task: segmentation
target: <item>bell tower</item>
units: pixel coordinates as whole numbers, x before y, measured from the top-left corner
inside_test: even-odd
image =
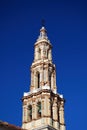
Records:
[[[23,103],[23,117],[22,128],[29,130],[65,130],[64,111],[64,104],[65,100],[64,100],[63,96],[58,93],[57,94],[56,77],[56,71],[55,64],[53,64],[52,59],[52,46],[47,36],[47,32],[44,26],[40,30],[40,34],[34,46],[34,60],[31,66],[31,78],[30,91],[26,93],[24,93],[24,95],[22,99]]]

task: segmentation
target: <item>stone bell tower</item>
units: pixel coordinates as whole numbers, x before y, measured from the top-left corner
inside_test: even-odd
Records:
[[[34,46],[34,60],[31,66],[31,78],[30,91],[26,93],[24,93],[24,95],[22,99],[23,103],[23,117],[22,128],[29,130],[65,130],[64,111],[64,104],[65,100],[64,100],[63,96],[58,93],[57,94],[56,77],[56,71],[55,64],[53,64],[52,59],[52,46],[47,36],[47,32],[44,26],[40,30],[40,34]]]

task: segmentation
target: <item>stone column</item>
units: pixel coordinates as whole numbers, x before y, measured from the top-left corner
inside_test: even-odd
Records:
[[[44,71],[44,82],[46,82],[46,68],[42,71]]]
[[[35,70],[34,71],[34,89],[38,88],[37,87],[37,74]]]
[[[49,98],[48,100],[48,116],[52,117],[51,116],[51,102]]]
[[[53,91],[54,84],[53,73],[51,75],[51,88]]]
[[[53,89],[56,90],[56,73],[54,69],[53,76]]]
[[[53,117],[54,123],[53,124],[54,128],[57,128],[55,129],[59,130],[58,115],[58,108],[57,101],[58,103],[57,98],[54,99],[53,110]]]
[[[44,52],[43,54],[44,49],[44,45],[42,43],[41,48],[41,57],[43,60],[44,56]]]
[[[29,106],[31,106],[31,110],[32,108],[32,106],[30,104],[28,107],[27,105],[27,121],[29,122],[32,120],[32,116],[29,115],[32,114],[30,109]]]
[[[42,52],[43,52],[42,56],[43,54],[42,58],[45,59],[46,57],[46,50],[47,52],[46,47],[43,43]]]
[[[46,76],[45,74],[46,78],[46,80],[48,87],[49,85],[49,75],[48,70],[48,66],[44,69],[46,69]]]
[[[65,130],[65,126],[64,115],[64,101],[61,101],[59,109],[59,118],[60,126],[60,130]]]
[[[22,128],[25,129],[26,129],[27,117],[27,108],[24,104],[23,109],[23,115],[22,119],[23,117],[22,122]]]
[[[35,106],[34,111],[35,109],[34,114],[34,118],[37,119],[37,102],[35,102],[34,108]]]
[[[32,119],[35,119],[35,102],[33,102],[32,107]]]
[[[33,74],[31,69],[31,86],[33,86]]]
[[[26,123],[27,121],[27,106],[23,106],[23,123]]]
[[[35,48],[34,59],[37,60],[38,60],[38,47],[36,46]]]
[[[33,76],[34,84],[34,90],[35,88],[36,82],[35,84],[36,80],[36,73],[34,69],[34,78]]]
[[[47,101],[47,97],[45,97],[44,108],[44,115],[47,116],[47,104],[48,106]]]
[[[34,86],[34,71],[31,70],[31,86],[30,90],[32,90]]]
[[[42,99],[42,108],[41,106],[42,110],[41,109],[42,112],[42,118],[44,115],[44,99]]]
[[[52,109],[53,113],[53,120],[57,119],[56,118],[56,110],[55,103],[54,101]]]
[[[40,86],[43,86],[44,84],[44,76],[43,65],[42,65],[40,69],[41,70],[40,73]]]
[[[50,98],[48,98],[48,113],[49,121],[49,125],[53,126],[52,125],[52,116],[51,113],[52,115],[52,110],[51,106],[53,106],[51,104],[52,102]]]
[[[51,48],[48,52],[48,59],[51,60],[52,60],[52,55]]]

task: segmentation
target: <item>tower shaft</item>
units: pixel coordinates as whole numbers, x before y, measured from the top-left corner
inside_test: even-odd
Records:
[[[47,32],[46,30],[43,26],[40,30],[40,34],[34,46],[34,60],[31,66],[31,76],[30,91],[24,94],[22,101],[23,101],[23,122],[22,126],[24,129],[31,130],[42,130],[40,129],[47,130],[65,130],[64,113],[64,99],[61,95],[57,93],[56,78],[56,71],[55,64],[53,64],[52,57],[52,46],[49,40],[48,41]]]

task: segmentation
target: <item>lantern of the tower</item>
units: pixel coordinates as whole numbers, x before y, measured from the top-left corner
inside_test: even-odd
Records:
[[[30,91],[32,91],[40,89],[44,87],[47,87],[53,91],[57,92],[56,91],[56,75],[55,66],[52,62],[52,46],[49,40],[48,39],[47,35],[46,30],[43,26],[40,30],[40,35],[37,40],[35,44],[34,57],[34,62],[32,63],[31,70],[31,84]]]

